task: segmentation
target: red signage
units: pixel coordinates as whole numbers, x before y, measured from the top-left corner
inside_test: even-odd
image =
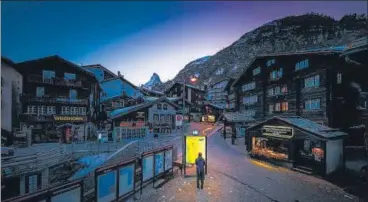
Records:
[[[183,119],[183,117],[179,115],[177,116],[176,117],[177,122],[178,121],[182,121]]]

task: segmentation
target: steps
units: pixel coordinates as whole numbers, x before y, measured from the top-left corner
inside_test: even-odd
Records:
[[[301,166],[297,166],[293,168],[292,169],[294,170],[305,174],[312,175],[313,173],[313,169],[307,167]]]

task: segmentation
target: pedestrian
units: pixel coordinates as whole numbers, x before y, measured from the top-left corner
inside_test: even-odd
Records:
[[[196,166],[197,170],[197,186],[198,190],[200,187],[199,185],[199,181],[201,181],[201,189],[203,189],[204,177],[205,173],[204,175],[204,166],[206,166],[206,163],[202,156],[202,153],[200,152],[198,153],[198,157],[195,161]]]

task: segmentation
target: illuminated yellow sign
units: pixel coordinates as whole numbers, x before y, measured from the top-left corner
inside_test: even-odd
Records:
[[[54,116],[54,120],[57,121],[85,121],[87,120],[86,117],[87,116]]]
[[[186,142],[185,140],[186,150],[186,163],[189,164],[194,164],[199,152],[201,152],[204,159],[206,158],[206,137],[204,136],[186,136]]]

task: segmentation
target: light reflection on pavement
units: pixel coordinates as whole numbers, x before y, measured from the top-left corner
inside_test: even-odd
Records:
[[[156,190],[149,194],[149,197],[143,196],[140,201],[204,201],[217,201],[228,202],[244,201],[251,202],[255,201],[306,202],[330,202],[359,201],[354,197],[350,198],[343,190],[328,182],[318,178],[300,173],[281,167],[274,166],[264,162],[251,159],[232,148],[217,134],[208,138],[208,174],[205,181],[205,189],[198,191],[196,187],[195,178],[187,178],[177,177],[169,182],[160,189]],[[207,129],[214,126],[204,124],[192,123],[190,129],[194,129],[204,131],[212,131]]]

